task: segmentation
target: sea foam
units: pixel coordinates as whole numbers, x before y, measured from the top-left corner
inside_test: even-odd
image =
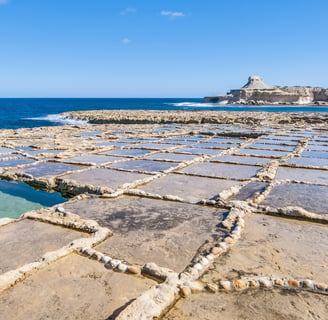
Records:
[[[206,103],[188,102],[181,102],[177,103],[166,103],[164,104],[169,105],[177,107],[194,107],[201,108],[215,107],[219,107],[219,105],[217,104],[210,103]]]
[[[39,117],[35,117],[25,118],[25,120],[42,121],[47,121],[55,123],[57,123],[65,125],[83,125],[88,124],[88,121],[84,120],[80,120],[66,117],[60,114],[50,114],[45,116]]]

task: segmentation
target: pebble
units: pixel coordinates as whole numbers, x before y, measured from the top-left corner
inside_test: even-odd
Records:
[[[222,252],[222,248],[217,247],[213,247],[211,250],[212,254],[217,255],[221,254]]]
[[[197,263],[192,267],[195,269],[199,271],[203,270],[203,266],[199,263]]]
[[[288,283],[289,287],[294,288],[299,288],[300,286],[300,282],[296,280],[290,279],[292,280],[288,280]]]
[[[217,293],[218,291],[218,285],[211,283],[209,284],[207,284],[206,287],[207,290],[212,293]]]
[[[90,258],[96,260],[100,261],[101,257],[102,259],[103,254],[99,252],[94,252],[91,256]]]
[[[185,298],[191,295],[191,291],[190,288],[186,287],[182,287],[181,289],[180,287],[180,295],[184,298]]]
[[[89,247],[85,247],[81,249],[81,253],[84,254],[88,254],[88,253],[90,249]]]
[[[116,268],[117,271],[125,273],[123,272],[126,272],[128,270],[128,266],[126,264],[122,263],[120,263]]]
[[[194,277],[198,277],[199,273],[199,271],[193,267],[192,267],[188,270],[190,274]]]
[[[222,250],[225,251],[228,249],[228,245],[224,242],[220,242],[220,244],[219,245]]]
[[[271,283],[273,282],[267,279],[260,279],[259,282],[261,286],[265,288],[269,288],[272,287],[273,284]]]
[[[247,282],[243,280],[239,279],[237,279],[233,281],[234,288],[238,290],[241,290],[247,288]]]
[[[230,244],[234,244],[235,243],[235,239],[233,239],[230,235],[228,238],[227,236],[224,240],[225,243]]]
[[[204,285],[199,281],[194,281],[189,283],[189,288],[190,288],[192,293],[198,293],[203,291],[204,289]]]
[[[316,286],[317,289],[323,291],[327,290],[328,286],[326,284],[322,283],[317,283]]]
[[[57,207],[56,210],[56,212],[65,213],[65,209],[62,207]]]
[[[231,282],[229,281],[221,281],[219,282],[220,288],[221,288],[228,291],[232,290]]]
[[[257,287],[259,286],[259,283],[255,280],[249,280],[248,283],[249,287],[254,287],[252,288]]]
[[[313,281],[308,279],[304,280],[303,281],[303,287],[309,289],[313,289],[314,285]]]
[[[107,264],[106,262],[105,266],[108,270],[109,269],[115,269],[121,262],[121,261],[114,259],[110,260]]]
[[[207,266],[209,264],[209,260],[207,258],[203,257],[200,259],[200,263],[204,266]]]
[[[112,260],[111,257],[106,256],[103,256],[100,258],[100,262],[105,263],[105,264],[110,262]]]
[[[275,285],[280,286],[281,286],[281,287],[285,285],[285,284],[284,280],[280,279],[276,279],[274,282]]]
[[[210,263],[211,262],[214,261],[215,258],[213,254],[207,254],[206,257]]]
[[[139,267],[135,266],[128,266],[127,271],[128,273],[133,274],[139,274],[141,273],[141,269]]]

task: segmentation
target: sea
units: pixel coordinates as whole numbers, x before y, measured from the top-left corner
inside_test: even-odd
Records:
[[[87,124],[87,122],[65,118],[60,114],[67,111],[88,110],[185,110],[207,110],[230,111],[255,111],[278,112],[328,112],[328,106],[249,106],[227,105],[220,105],[208,103],[202,103],[202,98],[101,98],[0,98],[0,129],[30,128],[44,126],[53,126],[67,124]],[[50,206],[66,201],[60,194],[53,193],[49,193],[35,189],[23,183],[2,181],[0,179],[0,218],[5,217],[17,218],[21,214],[27,211]]]
[[[43,126],[51,126],[67,124],[78,124],[83,122],[70,119],[65,119],[60,114],[67,111],[88,110],[153,110],[207,110],[230,111],[255,111],[278,112],[328,112],[328,106],[258,106],[220,105],[208,103],[202,103],[202,98],[36,98],[2,98],[0,101],[0,129],[8,129],[27,128]]]

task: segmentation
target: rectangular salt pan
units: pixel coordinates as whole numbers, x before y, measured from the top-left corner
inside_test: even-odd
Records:
[[[205,176],[212,177],[232,179],[237,179],[244,180],[255,176],[259,169],[258,167],[245,165],[224,164],[208,163],[199,163],[201,164],[192,165],[180,171],[195,175]]]
[[[111,168],[115,168],[129,170],[133,170],[149,172],[162,172],[175,167],[177,164],[166,162],[155,161],[147,160],[127,160],[129,161],[125,161],[117,163],[111,165]]]
[[[43,177],[49,177],[61,175],[67,172],[83,169],[81,167],[73,165],[70,165],[62,163],[41,163],[30,167],[22,169],[22,170],[18,172],[22,172],[31,175],[36,178]]]
[[[261,204],[280,208],[290,206],[297,206],[302,208],[310,212],[318,213],[323,214],[328,214],[328,186],[321,186],[301,184],[287,184],[278,186],[273,189],[268,196]]]

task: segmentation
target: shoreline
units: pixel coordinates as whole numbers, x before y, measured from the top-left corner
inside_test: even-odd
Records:
[[[167,320],[202,319],[204,308],[208,319],[215,320],[220,312],[227,319],[254,318],[253,305],[258,311],[256,320],[264,319],[273,320],[291,317],[306,319],[308,309],[319,318],[327,315],[328,279],[326,269],[328,262],[328,206],[326,200],[328,196],[328,114],[186,111],[120,111],[69,112],[67,116],[89,117],[106,124],[85,124],[0,130],[0,149],[5,160],[0,160],[0,177],[7,180],[20,181],[41,189],[60,192],[70,198],[67,202],[50,207],[25,213],[18,219],[0,219],[0,240],[3,256],[0,262],[0,318],[6,320],[57,318],[96,319],[152,319],[157,316]],[[29,163],[21,165],[19,159],[29,159]]]
[[[266,112],[258,111],[254,112],[246,111],[204,111],[194,110],[188,111],[180,110],[176,111],[164,110],[153,111],[143,110],[92,110],[88,111],[75,111],[62,113],[63,117],[79,120],[86,121],[92,124],[167,124],[171,123],[188,124],[229,124],[234,123],[251,125],[254,124],[264,124],[268,125],[285,124],[285,125],[305,123],[323,125],[328,122],[328,113],[312,112],[293,112],[289,113],[279,112]]]

